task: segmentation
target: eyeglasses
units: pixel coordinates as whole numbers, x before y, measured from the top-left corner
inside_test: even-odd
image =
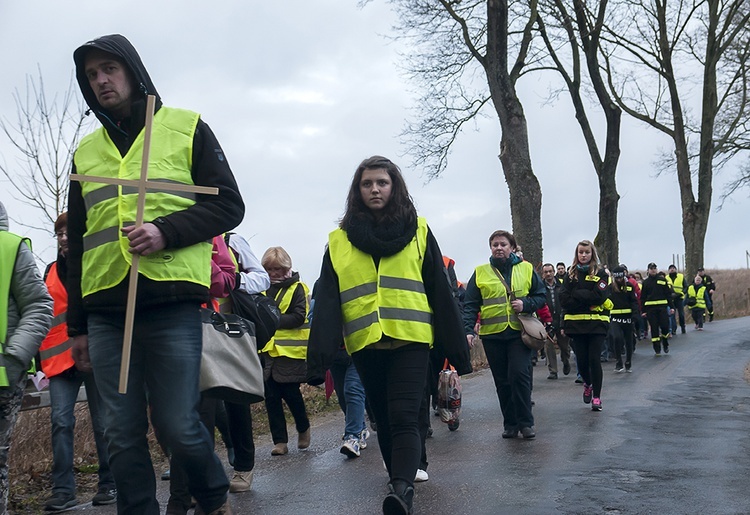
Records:
[[[59,239],[65,237],[67,237],[67,231],[60,231],[62,232],[57,232],[55,233],[55,237]]]

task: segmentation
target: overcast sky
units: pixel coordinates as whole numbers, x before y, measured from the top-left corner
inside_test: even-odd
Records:
[[[354,171],[360,160],[375,154],[385,155],[401,166],[420,214],[426,217],[444,253],[456,259],[459,279],[466,281],[474,268],[489,257],[487,238],[494,229],[511,229],[508,192],[497,156],[501,132],[496,117],[483,118],[460,135],[443,178],[427,183],[424,171],[411,168],[399,135],[415,99],[398,66],[400,45],[386,39],[395,20],[385,1],[378,0],[359,10],[355,0],[287,0],[282,2],[212,1],[125,2],[49,1],[0,2],[0,117],[15,119],[14,88],[23,90],[26,74],[35,76],[40,65],[48,95],[66,90],[73,69],[72,52],[79,45],[98,36],[116,32],[127,36],[138,50],[166,105],[197,110],[218,136],[236,176],[248,208],[238,231],[247,237],[259,258],[268,246],[284,246],[305,281],[312,284],[317,277],[327,236],[342,215],[346,193]],[[568,99],[563,95],[555,106],[544,103],[552,76],[523,78],[518,86],[528,120],[533,167],[543,190],[543,227],[544,261],[571,263],[576,241],[596,237],[599,187]],[[665,268],[683,249],[678,187],[674,173],[655,177],[654,162],[659,151],[670,148],[669,142],[658,132],[623,117],[622,154],[618,171],[620,258],[633,269],[643,269],[650,260]],[[744,229],[749,211],[746,192],[740,192],[719,212],[712,210],[706,243],[705,267],[744,268],[750,241]],[[29,234],[44,262],[55,258],[52,234],[36,233],[11,222],[11,230]],[[40,214],[12,199],[8,184],[0,184],[0,197],[12,216],[41,220]],[[7,165],[17,158],[2,138],[0,148]],[[719,193],[732,174],[726,172],[716,178],[715,191]]]

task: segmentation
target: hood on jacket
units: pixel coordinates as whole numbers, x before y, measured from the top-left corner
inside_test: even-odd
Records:
[[[2,202],[0,202],[0,231],[9,231],[9,227],[8,216],[7,212]]]
[[[90,85],[85,73],[85,62],[86,56],[90,50],[97,49],[113,55],[129,69],[133,83],[133,96],[131,110],[131,117],[133,121],[133,127],[140,129],[145,122],[146,95],[156,95],[156,111],[162,106],[161,99],[137,51],[127,38],[118,34],[112,34],[99,37],[86,43],[75,50],[73,56],[76,69],[76,77],[85,101],[103,125],[108,128],[118,128],[111,113],[102,107],[98,101]]]

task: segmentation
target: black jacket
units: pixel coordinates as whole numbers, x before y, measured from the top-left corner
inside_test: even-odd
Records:
[[[604,270],[600,270],[597,276],[597,280],[579,280],[579,278],[571,279],[570,274],[566,274],[561,291],[561,304],[565,314],[608,314],[608,311],[600,312],[591,309],[602,304],[610,297],[611,291],[608,285],[608,276]],[[602,320],[563,320],[563,328],[566,335],[583,334],[608,334],[609,323]],[[586,276],[585,272],[579,275]]]
[[[122,155],[126,154],[145,123],[146,95],[152,94],[157,96],[156,109],[161,107],[161,100],[137,52],[127,39],[119,35],[108,35],[86,43],[74,52],[77,79],[83,95],[91,110],[95,114]],[[196,195],[196,203],[188,209],[162,217],[163,221],[157,225],[164,235],[167,248],[181,248],[206,241],[237,226],[244,216],[244,204],[232,172],[217,140],[207,124],[200,120],[194,134],[191,176],[196,185],[219,188],[219,195]],[[86,211],[80,184],[73,181],[70,185],[68,208],[69,212],[68,227],[69,248],[68,265],[68,288],[69,292],[68,325],[70,335],[86,334],[86,312],[124,311],[128,288],[128,278],[113,288],[81,298],[81,259],[83,252],[82,238],[86,228]],[[133,99],[130,118],[117,119],[99,104],[85,75],[85,61],[87,52],[94,48],[113,54],[128,67],[134,80]],[[203,302],[208,300],[208,289],[195,283],[176,281],[151,281],[140,274],[137,295],[137,310],[162,304],[183,301]]]
[[[654,309],[663,308],[664,304],[651,305],[647,306],[646,303],[650,301],[659,301],[666,300],[669,308],[673,308],[673,290],[664,277],[658,275],[652,276],[647,276],[642,283],[641,292],[641,308],[644,313],[649,309]]]
[[[442,255],[437,242],[428,228],[427,243],[422,270],[422,278],[428,300],[433,311],[433,320],[435,340],[434,347],[441,350],[460,375],[472,372],[468,345],[462,330],[460,315],[457,304],[454,299],[452,289],[445,272]],[[308,383],[319,384],[323,382],[325,371],[329,369],[343,343],[343,321],[341,308],[338,277],[333,267],[327,248],[323,258],[320,276],[315,288],[315,314],[308,345]]]

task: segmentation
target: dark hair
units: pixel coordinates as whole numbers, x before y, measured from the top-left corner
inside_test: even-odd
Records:
[[[555,267],[563,265],[562,266],[567,268],[566,264],[563,262],[559,262],[555,265],[557,266]]]
[[[416,210],[399,167],[387,158],[375,155],[362,161],[357,168],[352,179],[346,202],[345,213],[340,222],[340,227],[346,230],[350,225],[351,219],[361,214],[373,217],[371,210],[364,205],[360,190],[360,183],[364,170],[383,169],[389,174],[392,183],[390,199],[383,209],[381,224],[401,219],[405,220],[408,226],[415,225],[417,216]]]
[[[517,247],[516,240],[512,233],[504,230],[496,230],[490,235],[489,240],[490,247],[492,240],[498,237],[505,237],[509,242],[514,252]]]
[[[54,223],[54,229],[55,233],[60,232],[63,228],[67,228],[68,222],[68,216],[67,212],[62,212],[57,218]]]
[[[542,266],[542,270],[545,267],[549,266],[553,268],[553,269],[557,268],[550,263],[544,263]]]

